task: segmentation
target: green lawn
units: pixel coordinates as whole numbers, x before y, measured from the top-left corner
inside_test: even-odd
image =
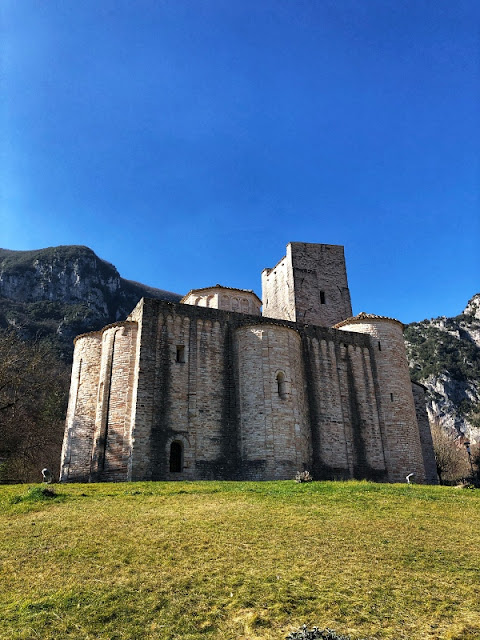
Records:
[[[227,482],[55,485],[56,497],[36,501],[26,486],[0,486],[0,639],[111,640],[181,639],[280,640],[303,624],[330,627],[353,638],[474,640],[480,638],[480,491],[440,487],[377,484],[361,482],[296,484],[292,482],[240,483]]]

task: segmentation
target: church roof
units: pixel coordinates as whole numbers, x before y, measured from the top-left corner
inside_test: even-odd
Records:
[[[238,288],[225,286],[223,285],[217,284],[212,286],[195,289],[190,290],[180,301],[182,303],[190,294],[203,292],[208,291],[214,289],[224,289],[234,291],[251,294],[262,304],[261,299],[257,296],[253,290],[240,289]]]
[[[343,326],[357,322],[367,322],[370,320],[376,320],[374,321],[382,320],[399,323],[402,327],[406,326],[400,321],[392,317],[382,316],[374,314],[370,314],[365,312],[360,312],[359,314],[353,317],[348,318],[334,325],[333,328],[337,329]]]
[[[77,340],[85,337],[97,335],[102,335],[106,330],[117,327],[121,327],[135,325],[138,323],[132,320],[126,320],[124,321],[118,321],[114,323],[109,324],[98,330],[84,333],[78,335],[74,338],[73,343],[75,344]]]

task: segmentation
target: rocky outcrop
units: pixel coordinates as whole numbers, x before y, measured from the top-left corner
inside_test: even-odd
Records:
[[[480,442],[480,293],[471,298],[462,314],[453,318],[441,317],[409,325],[404,333],[412,378],[421,383],[427,388],[427,409],[431,421],[438,421],[444,429],[459,436],[463,436],[474,442]]]
[[[480,325],[480,294],[475,294],[468,303],[463,313],[463,314],[469,318],[479,320],[479,322],[476,330],[477,332]]]
[[[113,265],[101,259],[87,246],[61,246],[33,251],[20,251],[0,250],[0,326],[18,326],[26,337],[34,335],[56,335],[66,348],[71,352],[71,340],[79,333],[97,329],[107,324],[126,317],[135,306],[141,297],[149,297],[173,301],[178,301],[182,296],[171,292],[153,288],[131,281],[123,279]]]

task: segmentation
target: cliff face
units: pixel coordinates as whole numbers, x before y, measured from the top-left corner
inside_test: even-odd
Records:
[[[177,301],[182,297],[178,294],[153,288],[121,278],[116,268],[98,257],[91,249],[81,246],[62,246],[32,251],[13,251],[0,249],[0,327],[17,326],[25,336],[30,337],[37,334],[49,336],[55,335],[70,352],[71,340],[79,333],[98,329],[107,324],[126,317],[142,296]]]
[[[427,387],[427,408],[430,420],[436,420],[447,430],[466,437],[473,442],[480,442],[480,294],[475,294],[468,303],[462,314],[453,318],[441,317],[409,325],[404,332],[412,378]]]

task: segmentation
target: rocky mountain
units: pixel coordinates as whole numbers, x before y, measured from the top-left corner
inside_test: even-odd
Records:
[[[427,390],[427,408],[430,420],[437,421],[446,430],[454,434],[464,436],[474,442],[480,442],[480,293],[471,298],[461,315],[451,318],[443,317],[410,324],[405,331],[405,338],[410,364],[412,379],[423,384]]]
[[[15,326],[24,337],[42,336],[55,338],[68,358],[73,350],[72,340],[77,334],[98,329],[107,324],[126,317],[142,296],[177,301],[182,297],[178,294],[154,288],[121,278],[116,268],[111,264],[101,259],[90,249],[84,246],[60,246],[32,251],[15,251],[0,249],[0,328]]]

